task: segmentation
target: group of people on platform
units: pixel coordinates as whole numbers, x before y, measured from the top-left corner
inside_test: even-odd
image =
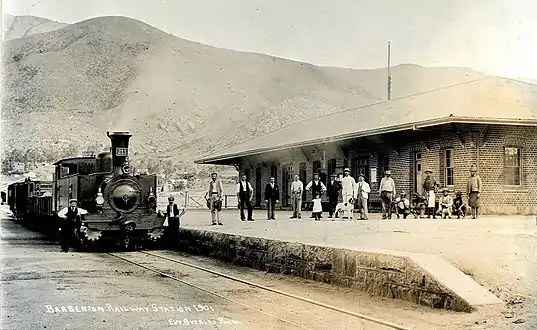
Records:
[[[401,215],[405,220],[410,213],[417,217],[424,217],[436,219],[438,215],[444,218],[450,218],[455,215],[459,218],[466,216],[469,208],[471,208],[473,220],[479,216],[479,195],[482,189],[482,180],[477,174],[477,168],[472,164],[467,185],[468,204],[464,202],[461,191],[455,192],[455,198],[450,197],[448,188],[439,189],[439,185],[432,176],[432,171],[427,170],[423,185],[423,195],[414,194],[410,200],[405,192],[400,192],[399,196],[396,195],[396,185],[391,175],[391,170],[385,170],[378,187],[382,209],[382,219],[391,219],[393,214],[399,219]],[[291,219],[300,219],[302,215],[302,202],[304,190],[311,192],[312,213],[310,217],[320,221],[323,212],[321,196],[326,195],[328,202],[328,218],[338,218],[341,210],[348,209],[352,211],[357,208],[361,220],[368,220],[368,205],[371,188],[364,175],[360,174],[357,181],[350,175],[350,168],[345,168],[342,174],[332,173],[326,184],[321,180],[318,173],[314,173],[313,178],[305,187],[297,174],[290,185],[290,199],[292,211]],[[245,174],[241,174],[236,190],[240,212],[241,221],[254,221],[252,202],[254,191]],[[212,225],[223,225],[220,216],[222,205],[222,184],[217,178],[217,173],[212,173],[208,191],[206,195],[207,205],[212,215]],[[275,220],[275,209],[280,200],[280,191],[274,177],[271,177],[265,187],[265,203],[267,207],[267,220]]]
[[[465,218],[470,207],[472,214],[472,219],[479,218],[480,198],[480,193],[482,189],[482,180],[477,174],[477,167],[473,164],[470,170],[471,174],[467,182],[467,187],[468,205],[464,202],[461,191],[456,191],[453,199],[449,194],[449,189],[446,187],[440,190],[440,186],[432,176],[432,170],[425,171],[426,175],[423,184],[423,197],[418,194],[414,194],[411,202],[403,191],[395,201],[395,207],[398,218],[401,213],[405,219],[411,213],[422,218],[426,215],[430,218],[436,219],[437,214],[443,218],[450,218],[455,215],[459,218]],[[441,195],[437,196],[440,191]]]

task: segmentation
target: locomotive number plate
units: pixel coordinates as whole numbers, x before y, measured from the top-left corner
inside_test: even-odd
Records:
[[[128,148],[121,147],[117,147],[119,148],[116,148],[116,156],[127,156],[128,154]]]

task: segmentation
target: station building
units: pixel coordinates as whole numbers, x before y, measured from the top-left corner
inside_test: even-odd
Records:
[[[380,209],[379,183],[386,169],[391,169],[397,192],[421,193],[425,170],[431,170],[435,179],[452,194],[459,189],[466,197],[466,185],[471,164],[475,164],[483,181],[481,200],[483,214],[537,214],[537,85],[496,77],[487,77],[464,83],[339,112],[326,116],[306,120],[220,151],[195,162],[201,164],[234,165],[237,169],[246,173],[253,187],[255,207],[264,207],[264,187],[271,176],[275,177],[280,187],[282,208],[290,207],[290,184],[295,174],[299,174],[304,186],[312,179],[313,173],[320,173],[325,183],[331,173],[342,173],[345,167],[350,167],[353,178],[362,173],[372,189],[369,202],[371,209]],[[303,202],[311,201],[311,196],[305,192]]]

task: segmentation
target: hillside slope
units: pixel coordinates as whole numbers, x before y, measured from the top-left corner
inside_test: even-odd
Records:
[[[67,26],[68,24],[50,20],[44,18],[32,16],[14,16],[4,13],[2,16],[2,26],[3,30],[2,33],[4,41],[21,38],[32,35],[56,30]]]
[[[175,37],[139,21],[123,17],[100,17],[81,22],[56,30],[6,42],[3,55],[5,77],[2,98],[2,137],[5,146],[49,151],[75,145],[80,151],[88,147],[105,149],[108,144],[106,130],[127,129],[133,131],[132,146],[137,161],[158,157],[176,163],[182,161],[188,163],[194,158],[220,148],[244,141],[300,120],[374,102],[386,98],[386,69],[358,70],[324,67],[258,54],[215,48]],[[478,78],[484,75],[465,68],[429,68],[413,65],[393,67],[393,97],[406,95]]]

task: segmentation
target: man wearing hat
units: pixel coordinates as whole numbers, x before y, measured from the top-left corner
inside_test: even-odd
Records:
[[[380,183],[379,188],[382,206],[382,219],[387,219],[385,218],[391,219],[392,211],[392,205],[393,199],[396,193],[395,185],[394,181],[391,177],[391,170],[387,169],[384,174],[386,175],[382,179]]]
[[[336,180],[336,174],[332,173],[329,180],[327,184],[327,195],[329,202],[329,218],[332,218],[336,208],[338,201],[339,193],[341,189],[341,184],[340,182]]]
[[[237,185],[237,195],[239,203],[240,212],[240,216],[242,221],[246,221],[244,213],[244,209],[247,208],[248,221],[254,221],[252,217],[252,206],[251,202],[253,195],[253,191],[252,187],[250,183],[247,179],[246,173],[243,173],[240,180]]]
[[[292,206],[293,214],[291,217],[291,219],[301,218],[302,194],[303,192],[303,184],[299,179],[299,175],[295,173],[294,180],[291,184],[291,202]]]
[[[427,218],[430,219],[432,213],[433,219],[436,219],[435,205],[436,201],[435,189],[437,188],[437,184],[434,178],[432,178],[432,170],[425,170],[426,176],[423,185],[423,190],[426,196],[427,202]]]
[[[363,220],[367,220],[368,218],[368,197],[371,190],[369,184],[365,181],[364,176],[365,175],[361,174],[358,176],[357,191],[357,195],[356,193],[358,204],[358,210],[359,210],[361,214],[360,219]]]
[[[395,198],[395,209],[397,218],[399,219],[401,217],[398,215],[402,214],[403,215],[403,219],[406,219],[411,212],[410,207],[410,201],[407,197],[407,196],[406,192],[402,191],[401,193],[400,191],[400,197]]]
[[[311,191],[311,196],[312,200],[316,198],[316,195],[322,196],[322,194],[326,192],[326,187],[322,181],[321,181],[318,173],[314,173],[313,178],[313,180],[308,183],[306,187],[306,191]],[[312,218],[314,218],[314,215],[312,211],[311,219]]]
[[[175,247],[178,241],[179,225],[179,219],[182,214],[184,214],[185,210],[180,214],[178,206],[174,202],[174,197],[170,196],[168,199],[169,203],[167,206],[166,214],[168,221],[168,245],[170,248]]]
[[[85,210],[77,207],[77,199],[69,199],[69,206],[64,208],[58,212],[58,216],[61,220],[60,230],[60,234],[61,250],[64,252],[68,252],[70,243],[72,241],[75,228],[80,227],[82,220],[81,216],[89,213]]]
[[[356,199],[357,190],[356,187],[356,182],[354,178],[350,175],[350,169],[345,167],[344,171],[344,175],[341,181],[342,191],[342,202],[345,203],[349,203],[349,202],[353,204]]]
[[[206,198],[209,205],[208,205],[211,211],[212,219],[212,225],[224,225],[221,221],[220,214],[222,199],[222,185],[221,181],[217,180],[217,173],[212,173],[208,191],[206,195]]]
[[[477,167],[473,164],[470,169],[471,175],[468,180],[467,185],[468,203],[472,210],[472,219],[477,219],[479,215],[480,199],[480,193],[482,189],[482,181],[479,175],[477,175]]]

